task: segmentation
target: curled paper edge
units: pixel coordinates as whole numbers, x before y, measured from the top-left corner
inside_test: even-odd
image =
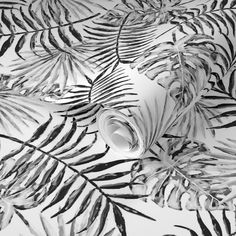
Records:
[[[145,153],[146,149],[145,144],[143,140],[143,135],[141,129],[137,126],[132,118],[121,112],[112,108],[106,107],[99,111],[97,115],[97,119],[98,129],[102,137],[107,144],[113,151],[117,153],[126,157],[136,157],[136,158],[141,156]]]

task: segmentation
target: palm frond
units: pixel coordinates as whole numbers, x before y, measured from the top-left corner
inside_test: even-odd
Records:
[[[218,110],[218,114],[214,114],[216,115],[210,117],[210,120],[213,121],[217,120],[221,120],[223,124],[214,125],[211,129],[217,129],[230,128],[236,126],[235,117],[236,98],[236,94],[235,93],[236,89],[235,84],[235,76],[236,70],[234,69],[230,69],[226,75],[225,75],[223,80],[219,78],[217,74],[214,74],[216,78],[218,78],[216,83],[212,90],[213,94],[205,97],[215,102],[212,106],[208,106],[209,109],[214,110]]]
[[[86,58],[84,55],[84,51],[78,46],[67,47],[64,47],[63,51],[59,51],[55,48],[49,47],[51,54],[49,54],[42,48],[37,48],[34,52],[29,52],[23,53],[26,60],[25,61],[19,60],[14,61],[14,65],[11,66],[13,75],[9,84],[10,87],[23,93],[27,96],[31,94],[38,95],[42,98],[43,97],[51,96],[52,94],[56,97],[61,95],[67,87],[74,85],[82,84],[86,84],[88,76],[92,75],[92,65],[84,62]]]
[[[186,2],[183,2],[179,0],[175,1],[160,1],[138,0],[122,0],[120,4],[118,4],[112,9],[108,11],[103,17],[105,19],[109,22],[116,22],[116,24],[120,24],[125,15],[130,15],[126,22],[129,24],[133,24],[143,22],[145,21],[146,24],[154,23],[155,21],[161,24],[167,23],[173,17],[173,13],[177,14],[181,14],[185,12],[189,4],[195,0],[190,0]]]
[[[198,141],[190,141],[181,138],[177,139],[169,139],[165,144],[161,144],[164,150],[161,149],[150,157],[145,158],[137,162],[133,167],[132,182],[141,184],[139,185],[133,185],[132,189],[135,194],[150,194],[150,198],[157,204],[163,208],[166,204],[171,208],[181,210],[183,204],[181,201],[183,195],[187,194],[188,198],[184,204],[186,209],[191,210],[199,210],[204,207],[206,210],[227,209],[234,209],[231,196],[234,192],[233,181],[235,177],[234,171],[235,161],[235,154],[224,151],[224,153],[219,152],[217,147],[213,150],[206,147],[206,145]],[[203,206],[199,200],[201,196],[205,196],[206,199]]]
[[[81,121],[87,116],[91,117],[91,121],[94,120],[97,113],[101,106],[106,106],[111,107],[118,110],[131,108],[137,106],[137,94],[133,88],[133,84],[130,79],[124,68],[118,68],[110,73],[105,73],[103,72],[99,75],[92,81],[90,79],[90,84],[86,85],[80,85],[72,87],[68,92],[55,103],[69,107],[66,111],[64,108],[60,111],[58,111],[60,115],[75,117],[77,122]]]
[[[48,16],[49,12],[45,13],[43,8],[36,13],[37,10],[31,4],[26,8],[20,7],[20,9],[12,9],[9,11],[4,9],[0,10],[2,27],[0,33],[1,38],[0,43],[1,43],[0,50],[0,57],[2,57],[7,51],[12,51],[9,49],[13,49],[20,58],[25,59],[21,54],[21,50],[29,50],[34,51],[36,46],[41,46],[47,53],[52,54],[51,47],[56,49],[59,51],[64,51],[64,45],[71,47],[72,44],[76,42],[82,42],[83,40],[81,34],[81,23],[89,20],[97,16],[101,13],[93,14],[88,17],[84,18],[71,20],[69,16],[65,13],[68,16],[64,19],[60,18],[60,21],[54,21]],[[57,16],[61,12],[54,14],[51,12],[52,16]],[[63,9],[64,11],[67,9]]]
[[[185,11],[185,7],[179,2],[175,3],[167,2],[169,3],[159,1],[155,2],[151,1],[123,1],[97,20],[93,21],[93,25],[86,26],[85,30],[88,35],[84,37],[90,42],[84,47],[88,50],[94,52],[92,56],[88,58],[91,62],[96,63],[98,67],[105,69],[108,67],[115,67],[120,63],[124,63],[126,64],[131,62],[136,58],[141,56],[152,44],[153,38],[157,37],[160,33],[157,29],[158,26],[167,22],[170,19],[169,12],[174,11],[178,12]]]
[[[61,214],[68,214],[66,222],[71,223],[76,219],[85,214],[89,215],[88,220],[82,231],[86,231],[93,227],[96,236],[100,235],[105,226],[107,217],[109,212],[113,211],[116,224],[121,232],[120,223],[125,229],[125,222],[118,223],[117,219],[122,216],[120,209],[151,219],[153,219],[132,208],[115,201],[116,198],[127,199],[142,198],[142,195],[135,196],[131,194],[128,187],[133,184],[126,180],[126,176],[129,172],[124,172],[122,185],[120,182],[121,175],[116,174],[117,168],[130,169],[130,164],[138,159],[127,159],[107,160],[107,155],[109,148],[105,144],[100,154],[96,151],[99,145],[101,151],[101,143],[97,141],[98,137],[97,133],[87,134],[88,128],[79,129],[75,121],[65,117],[59,124],[51,117],[35,131],[31,138],[25,141],[6,135],[0,134],[0,139],[19,145],[15,149],[4,155],[1,159],[3,170],[1,178],[1,183],[7,190],[5,197],[15,209],[22,210],[31,208],[45,201],[50,196],[50,201],[46,205],[43,210],[51,209],[60,207],[52,217],[55,217]],[[16,195],[22,198],[26,195],[27,201],[19,200]],[[12,163],[10,168],[5,168],[7,162]],[[99,222],[98,226],[94,226],[94,221]],[[119,196],[113,194],[114,189]],[[101,177],[106,173],[106,178]],[[109,175],[113,177],[109,180],[108,174]],[[119,179],[119,186],[116,184]],[[102,185],[100,179],[103,178]]]
[[[28,127],[33,124],[39,124],[39,119],[43,117],[41,113],[37,111],[39,110],[37,109],[42,108],[42,105],[34,99],[30,100],[26,98],[22,95],[14,92],[10,90],[5,87],[0,92],[0,127],[1,133],[4,133],[11,134],[14,132],[18,132],[22,134],[22,130],[27,127]]]
[[[76,220],[73,221],[69,228],[66,227],[65,223],[64,218],[62,215],[58,215],[57,218],[57,233],[53,230],[55,230],[53,226],[48,219],[41,214],[40,215],[40,221],[45,233],[44,235],[49,236],[76,236],[78,233],[78,229],[80,226]],[[33,228],[28,220],[18,211],[16,211],[16,212],[19,217],[27,227],[32,235],[33,236],[37,236],[41,235],[38,231],[38,230]],[[110,230],[105,234],[103,235],[111,236],[115,228],[114,228]],[[93,236],[90,233],[88,236],[90,235]]]
[[[214,35],[218,33],[224,33],[228,36],[232,31],[235,36],[235,31],[236,23],[235,25],[236,13],[236,6],[235,1],[220,1],[212,0],[205,3],[199,4],[199,6],[197,7],[188,8],[186,11],[180,14],[173,12],[172,13],[173,18],[169,21],[173,24],[175,24],[179,31],[185,34],[189,34],[189,29],[192,33],[201,34],[207,34]]]
[[[121,3],[119,3],[113,8],[107,11],[105,15],[103,15],[103,20],[104,18],[107,22],[111,22],[114,24],[118,25],[123,22],[124,16],[130,15],[129,16],[126,22],[128,24],[133,24],[140,23],[145,21],[146,23],[147,24],[154,23],[158,18],[160,11],[160,9],[161,5],[159,1],[154,2],[148,1],[136,0],[138,1],[128,1],[124,0],[126,1],[121,1]]]
[[[188,227],[180,225],[175,225],[175,227],[185,230],[189,231],[192,236],[197,236],[199,235],[208,236],[212,235],[210,236],[217,235],[215,236],[224,235],[229,235],[227,236],[234,235],[231,231],[235,223],[232,223],[227,216],[225,210],[222,210],[222,217],[224,225],[225,226],[221,226],[221,225],[214,215],[210,212],[208,212],[214,231],[215,235],[214,233],[213,235],[209,227],[204,223],[204,219],[200,214],[198,211],[196,211],[197,219],[198,224],[201,229],[201,234],[199,234],[194,230]]]
[[[187,134],[189,138],[194,138],[200,135],[204,135],[210,132],[214,136],[216,128],[225,128],[234,126],[234,123],[231,119],[229,122],[228,118],[233,118],[234,114],[233,108],[235,102],[234,87],[235,72],[234,74],[235,56],[235,50],[232,39],[225,35],[223,35],[222,41],[225,42],[225,46],[209,41],[207,41],[207,45],[212,49],[209,49],[213,52],[212,57],[214,61],[214,66],[211,67],[211,73],[209,83],[205,88],[202,93],[199,93],[199,96],[192,100],[190,106],[183,109],[183,110],[177,119],[175,127],[170,132],[174,135],[183,135]],[[199,43],[193,44],[196,45],[200,45]],[[200,74],[196,79],[201,76]],[[202,127],[200,129],[196,127]]]
[[[82,19],[98,13],[102,14],[106,12],[116,4],[115,1],[106,0],[101,2],[97,2],[96,0],[70,0],[64,1],[66,0],[54,1],[46,0],[44,1],[36,0],[32,2],[32,8],[35,9],[35,13],[39,15],[40,13],[49,20],[53,20],[54,22],[58,24],[63,18],[63,13],[65,18],[68,20],[71,19]]]
[[[153,39],[157,33],[156,27],[156,23],[146,24],[141,22],[136,24],[131,25],[127,23],[129,20],[129,15],[123,16],[121,25],[111,21],[108,24],[107,20],[101,18],[93,23],[95,24],[90,26],[85,27],[86,34],[89,34],[84,37],[90,42],[84,48],[94,53],[88,59],[89,61],[96,64],[98,68],[106,69],[110,67],[114,68],[120,63],[128,63],[132,62],[135,58],[141,56],[144,51],[149,47],[153,41]]]
[[[188,105],[197,98],[202,90],[207,87],[208,80],[209,80],[211,71],[210,66],[214,60],[212,57],[213,50],[205,43],[212,40],[211,36],[203,35],[189,35],[178,38],[174,32],[172,35],[172,41],[169,41],[158,43],[148,49],[141,57],[136,59],[131,65],[132,68],[136,67],[140,73],[144,73],[150,80],[155,80],[164,87],[169,90],[174,99],[177,99],[181,107]]]
[[[0,3],[0,9],[9,10],[14,9],[18,9],[23,6],[26,6],[27,4],[25,0],[16,0],[14,1],[10,0],[6,0],[1,2]]]
[[[219,105],[224,101],[223,97],[219,96],[220,94],[210,89],[208,92],[201,96],[199,100],[194,103],[191,107],[187,107],[183,109],[183,110],[170,127],[166,132],[173,135],[178,136],[186,136],[190,139],[195,139],[198,137],[202,137],[206,138],[209,133],[213,137],[215,137],[216,132],[214,128],[224,123],[223,116],[221,116],[221,110]]]
[[[220,37],[220,41],[217,41],[208,45],[216,52],[212,55],[215,59],[215,65],[213,68],[213,77],[216,78],[211,80],[215,81],[219,86],[224,81],[227,76],[232,70],[233,69],[236,62],[236,48],[234,42],[234,37],[230,37],[223,33],[222,33]]]

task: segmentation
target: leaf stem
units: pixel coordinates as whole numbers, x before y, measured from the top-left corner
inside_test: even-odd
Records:
[[[39,151],[43,154],[47,155],[48,157],[53,159],[57,161],[68,168],[69,169],[73,172],[74,172],[79,176],[80,176],[90,183],[93,186],[105,197],[106,197],[107,201],[113,204],[114,203],[112,199],[109,196],[109,195],[104,192],[94,181],[90,180],[87,176],[76,169],[72,167],[63,161],[59,159],[53,155],[45,151],[44,151],[40,148],[38,148],[31,144],[20,140],[16,138],[2,134],[0,134],[0,138],[8,139],[9,140],[19,143],[35,150]],[[134,161],[138,160],[136,159],[132,160]]]
[[[8,36],[17,35],[27,34],[32,33],[41,32],[43,31],[55,29],[68,26],[74,24],[83,22],[96,17],[100,15],[100,13],[98,13],[96,14],[86,18],[82,19],[72,22],[67,23],[63,25],[59,25],[46,28],[35,30],[27,31],[19,32],[12,34],[13,33],[5,34],[0,34],[0,37]]]

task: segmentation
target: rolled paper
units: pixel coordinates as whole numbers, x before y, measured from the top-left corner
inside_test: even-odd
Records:
[[[138,100],[135,107],[120,110],[115,109],[111,106],[105,106],[97,113],[97,123],[99,132],[104,140],[114,152],[126,157],[140,157],[161,137],[176,118],[177,115],[176,104],[174,100],[166,89],[154,81],[144,78],[144,76],[138,73],[133,70],[130,79],[133,85],[133,90],[137,95]],[[133,99],[132,94],[129,99]],[[128,101],[129,98],[125,97]]]

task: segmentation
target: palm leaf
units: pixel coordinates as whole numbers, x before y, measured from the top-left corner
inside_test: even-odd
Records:
[[[112,23],[120,24],[125,16],[129,15],[128,20],[127,18],[127,23],[132,24],[143,22],[145,21],[146,24],[154,23],[155,21],[161,24],[167,23],[172,17],[173,13],[177,14],[181,14],[186,11],[187,5],[195,0],[191,0],[187,2],[182,2],[179,0],[173,2],[171,1],[158,1],[136,0],[123,0],[119,3],[112,9],[108,11],[103,17],[105,19],[109,22],[114,22]]]
[[[199,141],[190,141],[180,138],[178,139],[168,140],[165,145],[161,144],[164,150],[161,149],[151,156],[137,162],[133,167],[132,182],[137,183],[136,185],[132,185],[132,189],[135,194],[150,194],[151,199],[157,204],[162,207],[166,205],[165,201],[170,208],[181,210],[182,209],[181,198],[186,192],[189,197],[185,203],[186,210],[198,210],[203,207],[208,210],[223,209],[232,209],[233,207],[231,195],[234,194],[233,185],[234,185],[233,180],[235,178],[234,169],[235,162],[234,153],[230,153],[223,149],[224,153],[219,152],[217,147],[212,151]],[[204,206],[200,204],[199,199],[202,196],[206,196],[206,200]],[[167,186],[171,186],[171,190],[167,192]],[[146,191],[151,188],[150,192]]]
[[[179,107],[179,113],[175,121],[170,125],[170,129],[165,132],[178,136],[182,136],[186,135],[190,138],[195,138],[199,135],[203,136],[207,135],[210,130],[211,135],[215,136],[214,126],[222,125],[223,121],[220,118],[221,111],[213,105],[223,102],[219,99],[215,99],[217,95],[214,87],[212,88],[213,81],[215,77],[220,78],[221,71],[225,74],[234,64],[233,57],[229,55],[232,48],[232,41],[224,34],[224,40],[229,46],[228,48],[214,42],[212,37],[200,34],[184,36],[177,38],[175,32],[172,32],[172,41],[158,43],[145,52],[142,57],[136,59],[130,66],[136,67],[140,73],[144,73],[149,78],[156,81],[168,90],[173,98],[178,101]],[[212,117],[217,117],[214,121]]]
[[[132,62],[136,57],[141,56],[144,51],[150,46],[157,32],[155,23],[151,24],[146,24],[141,22],[136,24],[129,24],[129,14],[122,18],[121,25],[111,21],[108,24],[107,20],[102,18],[94,22],[94,25],[84,27],[87,34],[85,37],[89,43],[84,46],[87,51],[94,53],[87,59],[91,62],[96,64],[98,68],[106,69],[110,67],[114,68],[120,63],[124,63],[126,64]]]
[[[83,84],[87,82],[87,78],[92,72],[92,66],[84,62],[85,58],[83,50],[78,46],[67,47],[61,51],[51,47],[49,47],[51,54],[49,54],[42,48],[37,49],[33,52],[27,52],[23,53],[26,60],[22,62],[22,60],[16,60],[12,67],[12,71],[14,74],[11,79],[11,88],[19,90],[26,95],[33,94],[35,95],[38,94],[42,97],[45,96],[49,96],[53,94],[58,94],[54,98],[61,95],[66,88],[73,85]]]
[[[176,122],[178,129],[176,132],[180,135],[182,135],[177,131],[183,128],[180,127],[184,127],[191,137],[197,137],[193,133],[200,131],[195,130],[198,124],[202,129],[201,133],[205,134],[207,128],[214,135],[216,129],[233,127],[235,124],[234,120],[232,120],[235,114],[234,110],[235,104],[235,85],[234,81],[235,77],[235,71],[234,66],[236,57],[234,45],[232,39],[225,35],[223,35],[222,42],[222,45],[215,43],[211,43],[208,41],[212,48],[215,52],[214,67],[212,67],[211,77],[209,81],[211,85],[207,87],[209,87],[202,95],[199,100],[194,101],[194,105],[189,108],[187,107],[182,113]],[[189,126],[190,123],[186,121],[188,120],[195,123],[194,127],[193,125]],[[221,46],[224,44],[225,41],[225,47]],[[231,119],[229,122],[229,117]]]
[[[22,0],[17,0],[13,1],[9,0],[4,1],[0,2],[0,9],[8,10],[13,9],[19,9],[19,7],[24,6],[28,5],[27,4],[26,1]]]
[[[190,139],[194,139],[197,137],[204,137],[206,138],[209,133],[214,137],[216,133],[214,127],[218,126],[219,124],[222,125],[224,121],[221,115],[221,109],[215,104],[222,104],[223,96],[221,100],[221,96],[212,89],[200,97],[200,99],[193,104],[190,108],[185,108],[176,119],[172,126],[166,131],[167,133],[178,136],[186,136]]]
[[[67,109],[63,108],[63,110],[59,111],[59,115],[75,117],[77,122],[79,122],[88,117],[90,118],[91,122],[94,122],[96,118],[96,115],[101,106],[106,106],[111,107],[118,110],[130,108],[135,107],[138,100],[135,92],[133,88],[133,84],[124,69],[120,67],[110,73],[106,73],[106,71],[98,75],[94,80],[90,80],[88,85],[80,85],[72,87],[62,98],[57,101],[56,100],[57,104],[64,105],[70,108]]]
[[[219,125],[215,125],[210,129],[215,129],[230,128],[235,126],[235,120],[234,118],[236,113],[235,112],[236,103],[235,84],[234,82],[235,78],[235,69],[231,70],[229,70],[229,72],[225,75],[223,79],[218,79],[216,85],[212,88],[213,94],[206,97],[211,100],[215,103],[210,106],[208,106],[208,109],[214,110],[218,110],[218,114],[214,114],[216,115],[210,117],[210,120],[213,121],[217,120],[221,120],[223,124]],[[215,77],[218,78],[218,76]]]
[[[220,224],[218,221],[211,212],[208,212],[210,218],[213,226],[214,232],[214,234],[212,234],[210,228],[209,229],[207,225],[205,225],[203,218],[197,210],[196,212],[198,224],[201,229],[202,233],[200,234],[199,234],[195,231],[192,229],[188,227],[180,225],[175,225],[175,227],[185,230],[189,231],[192,236],[196,236],[200,235],[207,236],[211,236],[215,235],[217,236],[226,235],[222,233],[225,233],[225,231],[228,236],[233,235],[235,235],[231,233],[231,226],[235,225],[234,224],[233,222],[232,224],[226,214],[226,211],[224,210],[222,211],[222,215],[224,226],[224,227],[220,225]]]
[[[80,33],[80,28],[76,27],[83,22],[95,17],[96,17],[101,13],[94,14],[84,18],[76,19],[72,21],[69,16],[66,8],[59,8],[57,14],[51,13],[55,18],[59,13],[59,15],[64,12],[67,17],[62,20],[60,17],[60,21],[49,17],[49,13],[44,11],[44,8],[39,9],[30,3],[29,6],[25,7],[20,6],[20,9],[11,9],[11,11],[3,9],[1,11],[1,23],[4,27],[1,28],[0,35],[1,41],[0,56],[2,56],[8,51],[12,48],[15,52],[20,58],[24,59],[20,51],[30,48],[31,51],[34,51],[36,46],[41,46],[47,53],[52,54],[51,48],[54,48],[59,51],[64,51],[64,45],[71,47],[72,44],[76,42],[82,42],[82,37]],[[47,11],[51,9],[53,8],[49,8]]]
[[[130,24],[140,23],[145,21],[148,24],[152,23],[156,21],[160,12],[160,2],[154,2],[138,0],[136,1],[121,1],[121,3],[119,3],[113,8],[109,10],[103,15],[103,19],[106,19],[107,22],[111,22],[116,24],[117,25],[118,25],[123,22],[124,16],[130,15],[129,16],[127,20],[127,23]]]
[[[58,215],[57,218],[57,226],[58,232],[56,233],[53,229],[53,227],[51,223],[41,214],[40,215],[40,221],[44,230],[45,234],[43,235],[52,236],[76,236],[77,232],[78,234],[78,228],[81,226],[77,223],[79,222],[73,221],[68,230],[65,224],[64,219],[62,215]],[[27,227],[32,235],[34,236],[38,236],[41,235],[37,230],[33,228],[28,220],[26,220],[24,216],[18,211],[16,211],[16,212],[19,217]],[[110,236],[114,230],[114,228],[110,230],[104,235],[108,235]]]
[[[136,58],[142,56],[143,53],[154,44],[154,40],[178,28],[170,24],[166,24],[166,28],[159,30],[159,26],[169,22],[173,17],[174,13],[182,16],[186,12],[186,10],[193,1],[191,0],[187,2],[175,1],[174,2],[168,1],[145,1],[141,0],[129,1],[123,1],[97,20],[93,21],[94,24],[88,26],[84,29],[88,35],[85,36],[89,43],[85,47],[93,52],[93,56],[89,58],[90,60],[103,68],[106,68],[111,66],[116,67],[118,63],[131,63]]]
[[[102,188],[100,180],[96,181],[96,177],[109,173],[116,173],[116,168],[130,168],[127,164],[138,160],[136,159],[125,159],[110,161],[106,160],[109,148],[104,145],[102,153],[97,153],[96,150],[101,143],[97,143],[97,133],[87,134],[87,128],[82,129],[77,127],[75,121],[65,117],[60,123],[56,122],[51,116],[45,123],[40,126],[28,140],[23,141],[11,136],[0,134],[1,140],[12,142],[18,145],[15,149],[4,155],[1,160],[2,164],[14,161],[10,168],[3,168],[2,183],[6,183],[8,201],[13,201],[15,209],[21,210],[31,208],[39,204],[53,194],[53,198],[46,205],[42,211],[59,206],[62,208],[51,217],[55,217],[60,214],[70,214],[66,221],[71,223],[78,218],[83,218],[84,214],[90,214],[88,220],[81,230],[91,230],[91,227],[95,227],[94,222],[100,222],[98,228],[94,228],[99,236],[102,231],[106,222],[106,214],[101,215],[101,212],[108,211],[113,208],[117,209],[121,206],[113,200],[117,197],[112,195],[114,183],[120,176],[115,177],[111,180],[107,180],[102,184],[113,184],[112,187]],[[133,184],[127,181],[126,185],[120,186],[119,190],[115,189],[117,194],[129,193],[128,187]],[[21,196],[26,191],[28,201],[25,206],[24,201],[17,202],[16,195]],[[144,217],[149,217],[136,211],[132,212]],[[121,196],[120,197],[126,199],[127,195]],[[114,211],[115,217],[117,217],[117,211]],[[33,198],[36,202],[30,202]]]
[[[140,73],[144,73],[149,79],[154,80],[170,91],[171,95],[180,102],[180,107],[184,107],[197,98],[201,91],[205,88],[210,77],[210,73],[211,71],[210,66],[213,60],[211,56],[213,50],[204,43],[212,40],[211,36],[201,35],[190,35],[179,38],[173,33],[172,36],[172,41],[169,41],[158,43],[148,49],[141,57],[136,59],[131,65],[132,68],[136,67]],[[195,70],[197,66],[198,70]]]
[[[16,131],[22,133],[22,129],[30,126],[30,125],[39,123],[39,119],[43,117],[41,113],[36,110],[43,106],[41,104],[34,99],[30,100],[21,95],[11,91],[5,87],[0,92],[0,98],[1,102],[0,107],[0,125],[1,133],[7,133],[9,134]]]
[[[56,24],[57,23],[60,22],[63,18],[61,14],[64,12],[65,14],[64,18],[70,19],[77,18],[75,19],[80,19],[88,17],[94,14],[98,13],[102,14],[102,13],[107,11],[115,5],[116,4],[111,1],[107,0],[101,2],[101,3],[94,0],[72,0],[64,1],[66,0],[56,1],[52,1],[48,0],[44,1],[36,0],[37,1],[33,1],[32,8],[34,8],[36,13],[38,13],[41,11],[44,15],[46,17],[50,20],[54,20]]]
[[[193,33],[200,34],[204,33],[206,35],[208,31],[212,35],[216,34],[217,32],[224,33],[228,35],[232,32],[235,34],[235,30],[236,6],[234,2],[228,1],[218,1],[212,0],[207,3],[198,4],[201,7],[197,7],[188,8],[184,13],[180,14],[174,12],[172,15],[173,17],[170,22],[176,25],[179,31],[186,34],[189,34],[189,29]]]

